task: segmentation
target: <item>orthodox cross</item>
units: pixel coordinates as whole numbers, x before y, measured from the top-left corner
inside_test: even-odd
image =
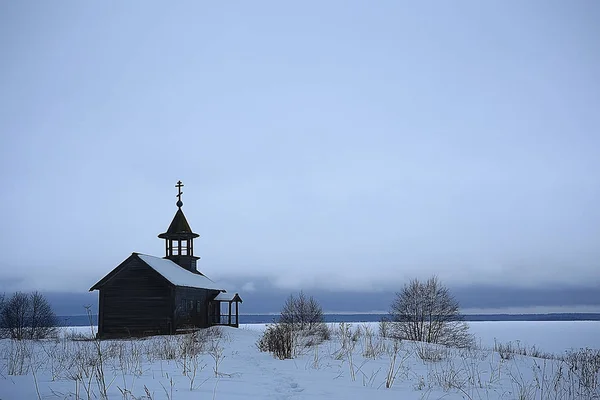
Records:
[[[184,186],[182,182],[179,180],[175,186],[177,189],[178,187],[178,191],[177,198],[178,196],[177,206],[180,207],[184,204],[182,202],[181,200],[181,196],[183,193],[180,189]]]

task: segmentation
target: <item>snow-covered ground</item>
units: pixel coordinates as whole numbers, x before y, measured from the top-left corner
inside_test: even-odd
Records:
[[[366,335],[347,341],[339,333],[319,345],[297,348],[298,356],[291,360],[278,360],[268,353],[259,352],[256,344],[265,325],[251,325],[239,329],[222,328],[222,337],[203,338],[201,345],[191,340],[189,335],[154,337],[141,340],[85,341],[67,338],[37,342],[0,340],[0,399],[97,399],[105,389],[109,399],[321,399],[347,399],[360,398],[381,399],[588,399],[600,393],[597,370],[591,377],[592,392],[582,386],[578,372],[569,372],[569,363],[517,355],[503,361],[499,353],[484,348],[469,350],[439,348],[404,341],[396,348],[392,340]],[[542,351],[561,353],[569,347],[600,347],[600,322],[506,322],[471,322],[473,332],[484,347],[497,341],[519,340],[528,346],[537,345]],[[75,328],[87,334],[90,328]],[[100,353],[103,363],[97,362]]]

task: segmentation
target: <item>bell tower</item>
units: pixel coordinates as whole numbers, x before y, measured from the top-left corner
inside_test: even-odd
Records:
[[[165,251],[166,253],[164,258],[169,259],[183,268],[195,273],[201,274],[197,269],[196,264],[199,257],[194,256],[193,249],[193,239],[200,236],[193,232],[182,210],[183,203],[181,197],[183,193],[180,189],[185,185],[179,180],[175,186],[178,190],[177,196],[178,200],[176,204],[178,209],[167,231],[158,235],[158,237],[165,240]]]

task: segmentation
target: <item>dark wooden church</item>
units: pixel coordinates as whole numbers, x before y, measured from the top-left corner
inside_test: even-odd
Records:
[[[176,186],[178,190],[177,212],[166,232],[157,236],[165,241],[165,258],[155,257],[135,252],[89,289],[99,291],[98,333],[99,337],[122,337],[158,334],[171,334],[195,328],[203,328],[215,325],[225,325],[237,327],[239,323],[239,305],[242,301],[237,293],[231,294],[197,270],[197,261],[200,257],[194,256],[193,240],[200,236],[193,232],[182,210],[181,191],[182,184],[179,180]],[[231,310],[235,305],[235,313]]]

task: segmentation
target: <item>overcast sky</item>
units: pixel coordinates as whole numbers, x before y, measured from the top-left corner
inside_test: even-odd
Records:
[[[423,2],[419,1],[183,2],[0,2],[0,290],[85,291],[134,251],[162,257],[165,245],[156,235],[166,230],[176,210],[176,180],[184,181],[183,209],[193,229],[201,235],[195,246],[200,270],[215,279],[236,283],[248,292],[264,281],[279,289],[396,290],[408,279],[435,273],[453,288],[483,285],[574,288],[600,285],[600,2],[590,1],[493,1]]]

